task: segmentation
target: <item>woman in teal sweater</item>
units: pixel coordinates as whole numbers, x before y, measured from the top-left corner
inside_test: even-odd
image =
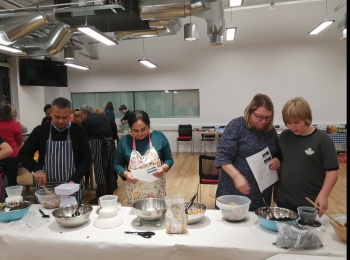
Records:
[[[150,129],[150,120],[148,114],[140,109],[135,111],[131,112],[128,118],[128,122],[130,129],[130,133],[121,138],[116,149],[116,154],[114,164],[114,169],[126,182],[127,202],[130,207],[134,201],[145,198],[163,198],[166,194],[166,184],[165,173],[173,166],[173,160],[169,143],[163,132],[155,131]],[[154,165],[157,165],[157,172],[153,174],[157,179],[152,182],[141,181],[133,177],[132,170],[144,169]]]

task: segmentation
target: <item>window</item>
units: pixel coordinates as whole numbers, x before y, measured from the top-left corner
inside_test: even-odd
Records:
[[[179,90],[157,91],[120,92],[109,92],[87,93],[72,93],[71,97],[73,109],[78,108],[83,105],[86,104],[94,108],[100,107],[99,108],[104,109],[107,102],[113,102],[116,117],[122,117],[122,114],[118,110],[119,106],[123,104],[131,111],[136,110],[144,110],[153,118],[176,118],[199,117],[199,91],[198,90]]]

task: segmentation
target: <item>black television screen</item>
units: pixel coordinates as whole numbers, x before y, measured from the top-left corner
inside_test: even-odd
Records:
[[[48,60],[28,59],[19,59],[20,81],[20,85],[31,86],[39,86],[62,87],[68,87],[67,72],[67,66],[64,65],[65,62],[61,62]]]

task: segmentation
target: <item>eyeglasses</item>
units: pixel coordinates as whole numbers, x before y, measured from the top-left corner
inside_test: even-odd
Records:
[[[265,120],[267,122],[271,121],[273,118],[274,117],[269,117],[259,116],[254,113],[256,112],[253,112],[255,116],[258,121],[262,121]]]

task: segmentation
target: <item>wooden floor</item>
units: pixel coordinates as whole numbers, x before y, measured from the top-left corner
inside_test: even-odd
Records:
[[[170,171],[166,174],[167,184],[167,195],[180,194],[184,195],[185,200],[190,200],[195,192],[197,191],[198,179],[198,170],[199,166],[198,162],[199,152],[192,155],[189,153],[178,153],[180,154],[173,153],[174,164]],[[340,163],[340,166],[338,180],[329,198],[329,207],[327,211],[331,214],[346,214],[346,208],[347,178],[346,174],[347,170],[347,163]],[[202,201],[209,209],[213,209],[215,206],[215,201],[208,194],[215,195],[217,185],[201,185],[202,189]],[[118,184],[119,188],[113,193],[118,196],[118,201],[124,206],[126,206],[126,201],[125,182],[118,178]],[[29,172],[22,168],[19,172],[18,181],[19,185],[32,185],[32,176]],[[84,196],[84,203],[88,203],[88,200],[95,198],[95,190],[86,190]],[[22,195],[34,195],[34,187],[29,187],[29,189],[24,191]]]

